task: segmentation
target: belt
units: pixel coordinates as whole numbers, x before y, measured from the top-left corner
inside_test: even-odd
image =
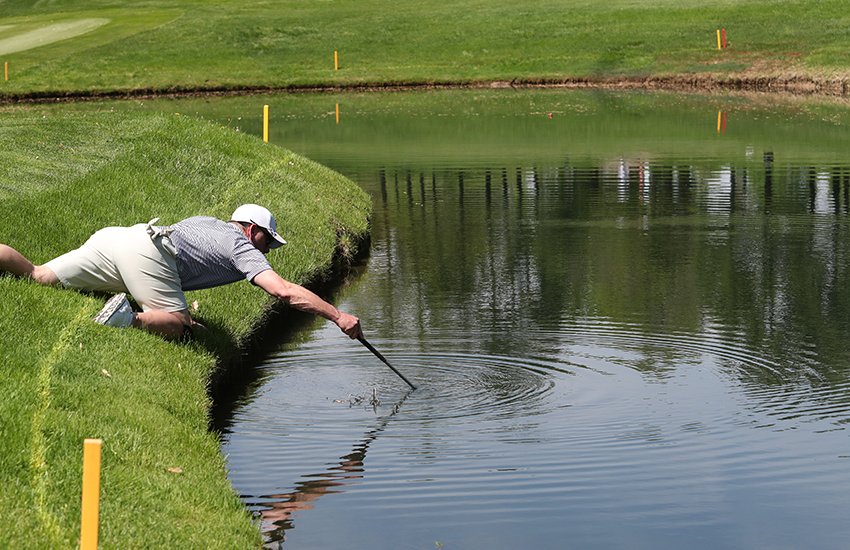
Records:
[[[150,236],[152,240],[161,237],[169,237],[173,230],[170,226],[153,226],[158,220],[159,222],[159,218],[154,218],[146,224],[145,230]]]

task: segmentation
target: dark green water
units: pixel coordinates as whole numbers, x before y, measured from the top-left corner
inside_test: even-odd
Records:
[[[850,135],[843,103],[782,103],[769,98],[731,98],[543,90],[272,96],[167,105],[260,136],[262,104],[271,105],[271,141],[332,167],[359,183],[374,198],[373,239],[369,264],[342,290],[338,306],[361,317],[368,338],[396,367],[422,387],[414,392],[373,356],[326,324],[317,322],[297,343],[284,346],[261,366],[263,383],[248,391],[231,417],[223,439],[234,486],[262,520],[270,544],[291,548],[371,548],[709,549],[844,548],[850,538],[850,441],[845,427],[850,420],[850,219]],[[382,404],[352,403],[375,390]]]

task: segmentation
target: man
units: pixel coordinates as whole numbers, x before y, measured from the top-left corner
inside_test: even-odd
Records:
[[[191,318],[184,292],[219,286],[246,279],[295,309],[319,315],[334,322],[352,339],[362,335],[359,319],[340,311],[305,288],[285,280],[273,270],[264,255],[287,242],[276,233],[277,223],[267,208],[254,204],[245,204],[236,209],[228,222],[205,216],[190,217],[171,226],[155,226],[157,219],[130,227],[108,227],[97,232],[81,247],[41,265],[35,265],[13,248],[0,244],[0,270],[21,277],[28,277],[44,285],[57,285],[95,291],[118,292],[94,319],[101,324],[122,327],[133,326],[173,340],[192,334],[192,327],[200,327]],[[142,312],[133,312],[124,294],[129,293],[142,308]]]

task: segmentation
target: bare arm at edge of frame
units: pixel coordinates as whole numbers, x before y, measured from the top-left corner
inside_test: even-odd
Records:
[[[359,319],[349,314],[343,313],[306,288],[288,281],[279,276],[274,270],[265,270],[254,277],[253,282],[272,296],[301,311],[318,315],[337,324],[343,332],[353,339],[362,336],[362,332]]]

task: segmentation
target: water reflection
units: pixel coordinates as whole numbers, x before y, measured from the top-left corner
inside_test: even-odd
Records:
[[[313,509],[317,500],[324,495],[344,492],[344,487],[356,483],[362,478],[365,471],[364,460],[370,444],[382,433],[394,415],[396,415],[411,392],[403,396],[367,435],[354,446],[350,453],[341,457],[339,462],[320,473],[304,475],[301,481],[296,481],[293,492],[259,496],[241,495],[246,504],[261,519],[267,548],[280,548],[285,539],[286,531],[293,528],[292,520],[304,511]]]
[[[477,167],[460,171],[441,170],[428,172],[387,168],[378,169],[377,178],[381,200],[386,204],[404,204],[410,210],[450,198],[455,201],[458,214],[464,217],[471,188],[474,197],[482,196],[486,213],[491,214],[495,205],[533,218],[540,200],[548,206],[572,208],[561,212],[567,218],[607,218],[611,216],[644,213],[657,216],[702,213],[728,215],[740,213],[807,214],[847,214],[850,194],[850,166],[834,165],[819,167],[789,165],[785,167],[779,191],[782,195],[781,211],[772,210],[775,187],[773,154],[765,151],[762,165],[750,161],[740,165],[668,165],[656,161],[620,158],[600,161],[598,165],[589,165],[580,159],[575,163],[564,160],[562,166],[502,168]],[[560,205],[549,198],[557,193]]]
[[[783,170],[781,186],[774,182],[773,161],[737,166],[662,165],[620,159],[589,166],[576,163],[543,170],[535,168],[509,170],[486,168],[453,173],[446,171],[377,170],[384,224],[390,230],[376,241],[373,261],[388,273],[385,281],[410,280],[414,286],[395,290],[405,292],[404,311],[388,312],[385,320],[396,331],[413,322],[422,335],[446,327],[500,324],[515,331],[531,323],[545,325],[580,312],[617,320],[645,323],[647,327],[698,331],[714,323],[742,336],[757,350],[766,344],[785,347],[783,355],[797,359],[796,364],[811,364],[808,349],[840,348],[839,341],[828,341],[831,323],[846,327],[846,311],[828,296],[836,291],[848,259],[846,223],[828,217],[846,211],[847,167],[839,166],[816,169],[790,166]],[[501,334],[484,348],[491,353],[517,353],[529,343]],[[819,340],[801,348],[800,334]],[[493,173],[506,183],[494,190]],[[431,185],[411,185],[414,180]]]
[[[373,438],[374,412],[333,407],[328,398],[373,385],[383,395],[402,397],[403,383],[364,350],[353,351],[331,328],[316,328],[305,343],[285,351],[260,367],[273,374],[236,409],[225,445],[235,487],[247,494],[246,503],[268,515],[272,539],[287,534],[286,546],[327,548],[364,540],[372,548],[451,546],[469,548],[562,548],[566,540],[580,548],[673,548],[685,540],[693,548],[841,547],[850,533],[843,518],[849,481],[845,427],[850,420],[850,353],[850,269],[848,133],[846,127],[772,106],[768,114],[745,101],[622,94],[475,93],[450,95],[344,99],[348,104],[339,125],[320,117],[293,115],[272,139],[350,176],[373,196],[372,252],[365,275],[341,296],[341,306],[360,315],[371,341],[421,387],[406,400],[399,414]],[[717,111],[729,112],[729,123],[716,132]],[[344,455],[329,466],[316,460]]]

